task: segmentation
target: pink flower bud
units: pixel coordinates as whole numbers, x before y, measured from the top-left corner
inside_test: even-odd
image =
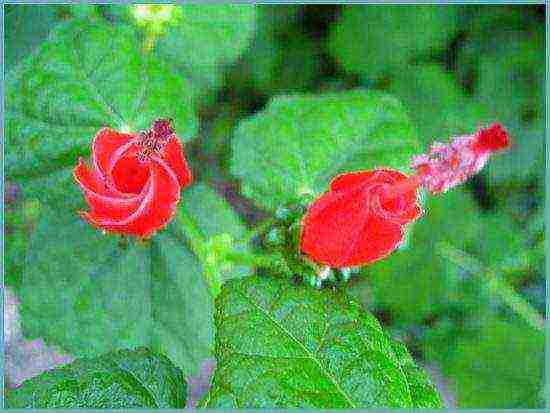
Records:
[[[491,154],[497,151],[510,147],[510,139],[506,130],[500,124],[496,123],[487,128],[481,129],[475,134],[456,137],[448,144],[443,144],[436,142],[431,146],[428,154],[414,156],[410,166],[417,171],[423,186],[427,188],[430,193],[437,194],[445,192],[449,189],[464,182],[483,168]]]

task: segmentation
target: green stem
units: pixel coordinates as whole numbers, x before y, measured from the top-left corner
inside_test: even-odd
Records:
[[[280,264],[280,258],[275,255],[266,255],[246,252],[236,251],[228,252],[226,256],[229,260],[238,265],[244,265],[249,266],[262,267],[277,268]]]
[[[445,242],[440,242],[437,248],[441,255],[445,258],[459,266],[486,279],[489,290],[500,297],[505,304],[509,306],[512,310],[527,322],[530,326],[539,331],[544,331],[544,320],[540,314],[504,280],[498,277],[496,272],[490,268],[486,268],[477,260],[473,257]]]
[[[206,244],[206,239],[199,228],[196,222],[185,210],[181,209],[176,216],[176,221],[179,227],[183,232],[191,250],[197,255],[203,263],[207,255]]]

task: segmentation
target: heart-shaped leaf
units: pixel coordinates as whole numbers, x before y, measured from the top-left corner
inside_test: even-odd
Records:
[[[191,137],[197,130],[197,120],[191,100],[190,87],[186,82],[169,71],[166,62],[154,59],[141,50],[141,45],[133,28],[123,25],[114,26],[95,18],[74,19],[53,29],[50,36],[33,55],[23,61],[6,85],[6,173],[13,178],[43,174],[68,164],[74,164],[78,156],[89,152],[91,140],[97,131],[105,125],[121,130],[136,131],[149,127],[151,122],[157,117],[172,117],[178,134],[183,140]]]
[[[216,301],[216,350],[217,366],[211,391],[203,402],[206,407],[253,408],[325,408],[396,407],[441,407],[440,398],[424,373],[416,367],[407,351],[383,332],[377,320],[369,313],[365,312],[344,293],[330,290],[319,291],[303,285],[293,285],[287,280],[261,276],[255,276],[226,283]]]
[[[201,361],[210,356],[213,338],[212,303],[209,290],[203,279],[201,262],[188,247],[185,237],[179,233],[174,222],[147,242],[142,243],[132,240],[121,242],[119,237],[103,234],[79,218],[71,202],[64,206],[62,197],[49,199],[40,206],[40,222],[31,239],[18,294],[21,301],[22,328],[27,338],[42,337],[49,343],[58,345],[74,356],[94,356],[118,348],[145,345],[166,354],[188,374],[195,374]],[[213,191],[202,185],[196,185],[183,193],[181,209],[191,205],[218,205],[209,210],[209,225],[205,225],[203,217],[190,212],[206,237],[221,233],[228,233],[237,239],[246,231],[234,214]],[[247,275],[249,268],[235,267],[223,277],[232,278]],[[82,199],[77,207],[84,208]]]
[[[307,193],[320,193],[326,190],[328,182],[336,173],[358,169],[366,169],[382,166],[408,170],[410,156],[419,150],[414,130],[400,103],[389,95],[361,90],[319,95],[300,95],[275,97],[264,111],[242,122],[236,131],[233,143],[232,173],[242,179],[243,193],[268,209],[275,210],[279,204],[292,201]]]
[[[90,359],[84,358],[62,367],[42,374],[26,382],[19,388],[7,392],[6,407],[11,408],[169,408],[185,408],[187,384],[181,370],[173,365],[169,359],[146,348],[140,348],[135,350],[121,350]]]

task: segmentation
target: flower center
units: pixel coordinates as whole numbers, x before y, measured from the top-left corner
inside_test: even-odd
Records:
[[[137,148],[133,148],[126,152],[116,163],[111,173],[114,183],[118,190],[125,193],[130,193],[139,194],[145,185],[150,175],[150,171],[149,164],[141,162],[136,156]]]

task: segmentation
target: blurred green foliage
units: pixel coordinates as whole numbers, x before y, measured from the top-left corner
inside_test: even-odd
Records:
[[[422,152],[434,140],[446,141],[450,136],[474,132],[477,127],[499,120],[510,131],[515,145],[508,153],[495,156],[480,175],[462,188],[424,200],[425,216],[409,228],[406,245],[387,259],[367,268],[353,280],[352,294],[423,362],[440,366],[460,407],[492,408],[541,407],[544,344],[541,334],[513,315],[486,287],[482,274],[473,274],[447,261],[436,249],[441,240],[472,255],[509,283],[540,312],[544,311],[544,7],[532,5],[388,6],[384,5],[184,6],[182,12],[157,8],[140,14],[124,6],[36,6],[6,5],[6,179],[21,185],[22,195],[6,207],[6,282],[29,296],[37,308],[26,308],[28,333],[61,336],[70,312],[59,319],[60,329],[49,331],[39,317],[63,309],[56,294],[38,294],[35,285],[58,283],[69,301],[78,299],[82,307],[100,306],[99,295],[72,295],[71,279],[50,279],[39,271],[53,258],[46,253],[59,245],[64,233],[41,237],[41,219],[66,219],[83,206],[78,189],[72,183],[72,166],[77,156],[88,156],[90,136],[107,120],[114,127],[142,128],[156,115],[174,116],[180,137],[190,141],[185,150],[202,184],[182,197],[207,234],[217,225],[238,239],[251,218],[275,207],[304,188],[322,192],[331,175],[344,169],[392,165],[407,171],[409,155]],[[201,354],[190,360],[191,372],[212,343],[211,337],[202,343],[187,343]],[[399,143],[369,154],[373,136]],[[190,331],[214,329],[204,317],[204,321],[181,321]],[[179,246],[176,255],[189,254],[189,271],[202,271],[195,255]],[[124,278],[113,283],[90,285],[88,292],[122,287]],[[152,247],[139,247],[148,260],[163,254]],[[222,198],[209,185],[236,187]],[[154,274],[181,276],[170,272],[170,263],[164,262]],[[385,116],[394,112],[400,126],[394,128]],[[198,281],[180,286],[188,297]],[[308,167],[326,172],[321,177],[308,174]],[[297,164],[297,154],[307,153],[305,164]],[[49,86],[54,84],[59,92],[52,97]],[[187,358],[172,355],[181,366]],[[237,269],[238,277],[249,273],[244,269]],[[74,271],[77,278],[90,274]],[[86,57],[75,53],[87,49]],[[113,106],[105,106],[105,95]],[[131,262],[143,266],[141,258]]]

